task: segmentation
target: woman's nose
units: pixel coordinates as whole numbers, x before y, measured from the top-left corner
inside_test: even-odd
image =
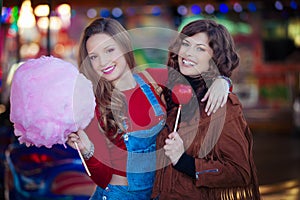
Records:
[[[98,62],[98,66],[104,67],[108,64],[108,60],[110,60],[105,56],[99,56]]]
[[[193,48],[192,47],[188,47],[186,50],[186,52],[185,52],[187,56],[189,56],[193,55]]]

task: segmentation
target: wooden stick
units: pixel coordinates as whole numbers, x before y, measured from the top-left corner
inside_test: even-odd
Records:
[[[179,109],[178,107],[177,115],[174,128],[174,132],[176,132],[178,124],[180,114],[182,105],[180,103],[179,105]]]
[[[91,174],[88,168],[82,155],[79,149],[77,142],[74,142],[76,148],[80,157],[84,167],[89,177],[90,175],[91,177]]]

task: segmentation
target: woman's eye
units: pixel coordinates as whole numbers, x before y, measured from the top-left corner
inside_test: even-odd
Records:
[[[185,42],[182,42],[182,46],[186,46],[185,47],[189,46],[189,44]]]
[[[196,50],[199,51],[204,51],[204,49],[200,47],[197,47]]]
[[[91,56],[89,57],[91,61],[92,60],[93,60],[97,57],[95,56]]]
[[[114,51],[116,49],[112,48],[108,48],[110,49],[107,49],[106,53],[110,53]]]

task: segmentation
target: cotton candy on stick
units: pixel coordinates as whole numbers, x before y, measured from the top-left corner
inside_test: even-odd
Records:
[[[55,144],[65,144],[70,133],[76,132],[80,129],[85,129],[89,124],[94,116],[95,103],[95,99],[91,82],[82,75],[74,65],[59,58],[43,56],[37,59],[33,59],[29,60],[20,66],[16,71],[14,75],[11,87],[11,94],[10,98],[11,108],[10,119],[14,124],[14,132],[20,143],[25,143],[27,146],[34,145],[38,147],[43,146],[50,148]]]
[[[186,104],[191,100],[192,94],[192,87],[189,85],[182,84],[178,84],[173,87],[172,100],[177,104],[179,104],[174,129],[174,133],[177,129],[178,123],[181,110],[182,106],[182,104]]]

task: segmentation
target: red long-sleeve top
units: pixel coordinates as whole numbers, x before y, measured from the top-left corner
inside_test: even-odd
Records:
[[[86,163],[91,173],[92,180],[100,187],[105,188],[110,181],[113,174],[115,174],[126,177],[127,150],[124,142],[121,136],[123,134],[119,134],[116,140],[111,144],[105,134],[100,132],[98,128],[97,122],[100,116],[99,112],[96,108],[96,117],[86,131],[95,146],[95,152],[93,157],[86,161]],[[135,88],[123,92],[126,98],[128,107],[128,132],[141,130],[145,130],[157,124],[160,119],[156,117],[153,108],[141,89],[137,83]],[[148,68],[147,71],[157,83],[159,85],[164,86],[167,81],[167,68]],[[145,82],[149,82],[143,74],[139,74]],[[164,105],[157,95],[160,104],[164,109]],[[151,86],[152,91],[156,95],[154,88]]]

